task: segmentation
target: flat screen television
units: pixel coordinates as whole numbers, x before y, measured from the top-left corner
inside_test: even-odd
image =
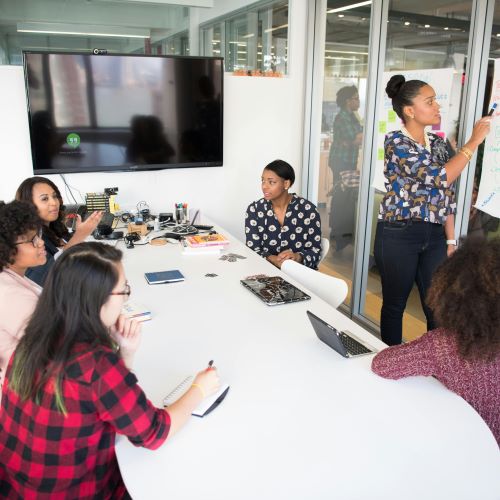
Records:
[[[223,162],[223,59],[211,57],[121,55],[25,51],[24,63],[34,174],[68,173],[96,171],[129,171],[172,168],[221,166]]]

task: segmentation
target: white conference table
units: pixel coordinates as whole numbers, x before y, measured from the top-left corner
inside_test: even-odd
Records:
[[[187,375],[203,369],[213,358],[222,378],[232,386],[224,402],[204,419],[192,417],[184,428],[155,451],[134,447],[124,436],[117,436],[116,451],[121,472],[129,492],[135,500],[169,499],[174,500],[304,499],[487,500],[500,498],[500,450],[488,427],[470,405],[431,378],[417,377],[397,381],[383,380],[370,371],[372,355],[346,360],[318,340],[306,315],[308,309],[339,329],[347,329],[370,341],[375,347],[384,348],[384,344],[313,294],[311,301],[268,307],[238,282],[251,274],[285,275],[222,230],[232,241],[228,251],[248,257],[236,262],[220,261],[216,255],[182,255],[180,245],[138,247],[128,250],[120,243],[133,299],[150,307],[153,320],[144,324],[142,343],[133,366],[139,382],[152,402],[160,407],[164,396]],[[149,286],[144,279],[144,272],[180,269],[186,277],[185,282]],[[208,273],[217,273],[217,277],[204,277]]]

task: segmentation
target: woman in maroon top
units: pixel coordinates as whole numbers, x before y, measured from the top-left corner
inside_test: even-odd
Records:
[[[421,375],[435,377],[451,390],[466,400],[483,417],[500,445],[500,237],[487,241],[470,239],[439,267],[434,276],[427,300],[441,328],[430,331],[415,341],[385,349],[375,356],[372,363],[373,371],[383,377],[393,379]]]
[[[135,375],[130,371],[134,354],[140,341],[140,323],[124,319],[121,315],[122,305],[130,293],[121,261],[121,252],[115,248],[97,243],[82,243],[69,249],[58,259],[49,275],[35,311],[8,367],[3,388],[0,415],[0,498],[104,498],[126,498],[127,493],[118,468],[114,447],[116,433],[125,434],[134,445],[155,449],[184,424],[205,395],[214,394],[219,384],[216,369],[207,369],[197,375],[192,386],[184,396],[166,410],[155,408],[138,385]]]

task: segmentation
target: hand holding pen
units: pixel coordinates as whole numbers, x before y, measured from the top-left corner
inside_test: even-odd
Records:
[[[197,374],[193,382],[192,387],[195,387],[199,389],[203,397],[204,398],[213,394],[219,390],[220,386],[220,381],[218,373],[216,368],[213,364],[213,360],[209,360],[208,367]]]

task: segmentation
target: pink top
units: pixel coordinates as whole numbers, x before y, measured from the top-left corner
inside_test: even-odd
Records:
[[[24,333],[24,329],[36,306],[42,288],[28,278],[20,276],[14,272],[8,269],[4,269],[0,274],[0,386],[1,386],[9,360],[19,340]]]
[[[372,370],[377,374],[385,378],[396,379],[411,376],[434,376],[449,389],[462,397],[478,412],[490,428],[500,445],[500,354],[492,361],[470,361],[462,359],[459,354],[456,342],[452,335],[448,335],[444,329],[436,329],[425,334],[417,340],[401,345],[390,347],[378,353],[372,361]]]

